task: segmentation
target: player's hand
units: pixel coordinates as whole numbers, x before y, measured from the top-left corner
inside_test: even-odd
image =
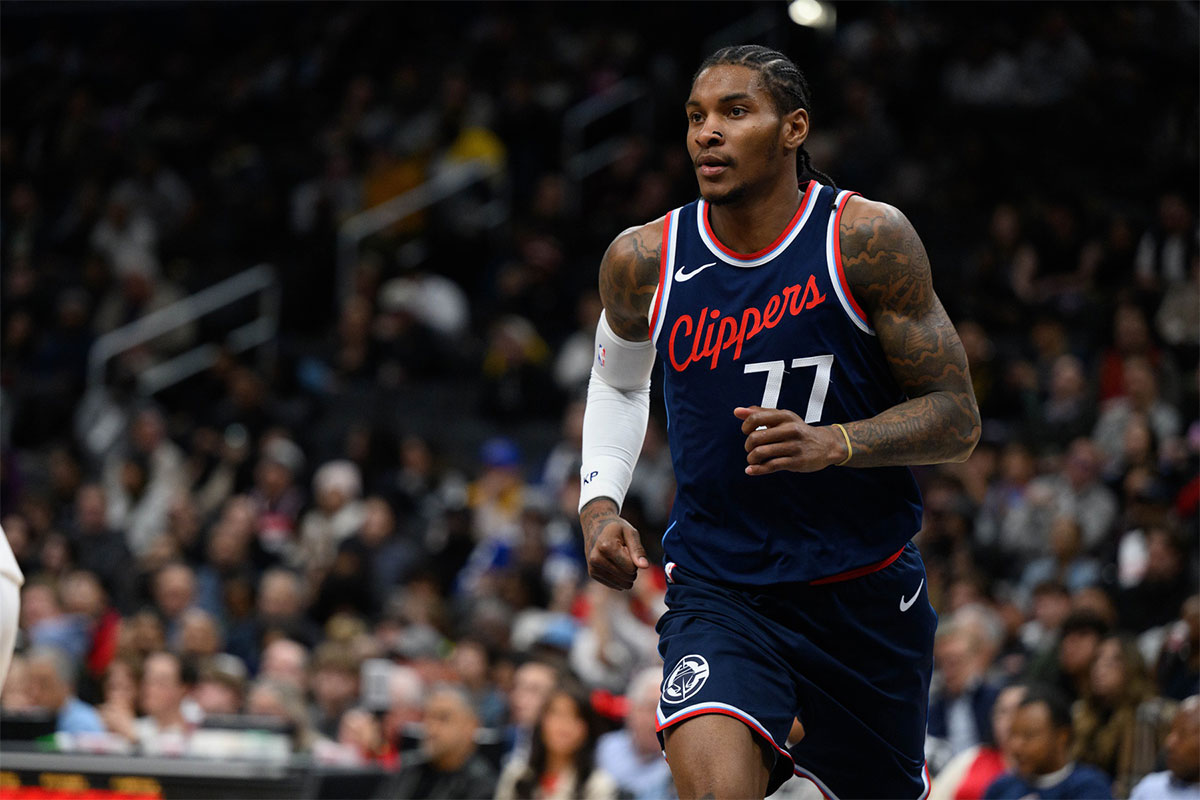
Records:
[[[845,441],[839,431],[831,426],[810,426],[795,413],[785,409],[772,409],[752,406],[734,408],[734,415],[742,421],[741,430],[746,436],[745,447],[748,465],[744,471],[749,475],[764,475],[779,471],[813,472],[843,461],[847,455]]]
[[[648,569],[650,565],[641,542],[639,532],[625,520],[620,517],[615,503],[607,498],[599,498],[590,502],[581,512],[581,517],[589,575],[598,582],[613,589],[626,590],[632,588],[639,569]]]

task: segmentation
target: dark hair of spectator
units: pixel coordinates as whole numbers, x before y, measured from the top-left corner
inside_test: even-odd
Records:
[[[591,705],[589,696],[584,687],[577,680],[568,677],[560,681],[551,692],[542,708],[533,732],[529,760],[529,767],[525,774],[516,784],[516,797],[521,798],[533,798],[547,764],[547,752],[543,737],[543,720],[552,701],[561,696],[566,696],[574,703],[576,712],[584,720],[587,730],[587,739],[576,753],[573,762],[575,773],[575,785],[572,789],[573,795],[579,794],[595,768],[594,755],[595,744],[600,734],[599,718]]]
[[[1109,634],[1109,625],[1100,617],[1091,611],[1082,610],[1071,613],[1064,621],[1062,627],[1062,637],[1073,633],[1090,632],[1095,633],[1098,638],[1103,638]]]
[[[1029,687],[1024,697],[1019,704],[1017,708],[1024,708],[1044,703],[1047,709],[1052,727],[1056,730],[1066,729],[1073,731],[1073,722],[1070,704],[1059,690],[1053,687],[1042,684],[1034,684]]]
[[[693,84],[703,71],[713,66],[722,65],[742,66],[754,69],[761,77],[777,111],[782,115],[797,109],[811,110],[811,92],[803,74],[794,62],[780,52],[761,45],[737,45],[723,48],[715,52],[703,61],[693,77]],[[816,178],[828,185],[837,187],[832,178],[813,167],[810,155],[802,144],[797,152],[797,171],[800,178]]]

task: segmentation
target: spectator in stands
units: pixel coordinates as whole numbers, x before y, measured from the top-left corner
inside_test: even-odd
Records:
[[[222,630],[216,618],[207,611],[197,607],[193,607],[184,612],[180,619],[177,651],[182,657],[198,661],[223,652],[224,646]]]
[[[1156,224],[1146,231],[1138,245],[1135,263],[1137,283],[1145,291],[1157,296],[1184,281],[1200,250],[1194,217],[1184,197],[1177,192],[1167,192],[1160,196]]]
[[[219,714],[224,715],[238,714],[242,709],[246,690],[247,673],[245,667],[236,656],[222,653],[210,657],[201,662],[196,685],[191,694],[191,698],[205,715]]]
[[[507,761],[528,759],[534,728],[540,711],[559,679],[560,671],[557,667],[545,661],[529,660],[517,668],[513,676],[512,687],[509,693],[510,723],[508,733]]]
[[[1009,570],[1033,554],[1040,554],[1040,542],[1029,541],[1016,525],[1029,501],[1029,488],[1036,474],[1035,463],[1030,449],[1018,442],[1009,442],[1003,449],[1000,459],[999,476],[989,486],[977,516],[974,534],[978,546],[999,550],[1009,563]]]
[[[163,566],[153,577],[153,596],[155,608],[164,624],[168,642],[175,647],[180,636],[183,616],[196,603],[196,580],[194,570],[185,563],[176,561]]]
[[[1044,581],[1034,586],[1031,593],[1031,618],[1022,625],[1020,632],[1021,644],[1033,659],[1037,659],[1056,646],[1060,636],[1061,626],[1071,611],[1071,595],[1065,587],[1056,581]]]
[[[61,604],[60,594],[48,581],[35,579],[26,581],[22,588],[19,616],[21,629],[25,632],[30,644],[51,646],[64,652],[68,657],[77,662],[85,660],[91,645],[91,621],[81,614],[67,613]]]
[[[1068,353],[1058,356],[1052,363],[1046,396],[1037,407],[1037,412],[1031,421],[1031,431],[1043,446],[1051,446],[1058,450],[1065,450],[1071,441],[1090,435],[1096,422],[1096,405],[1083,363],[1077,356]]]
[[[1200,694],[1200,595],[1192,595],[1182,605],[1179,618],[1167,631],[1155,666],[1156,682],[1163,695],[1176,700],[1181,700],[1194,694]]]
[[[104,732],[105,725],[94,707],[75,696],[77,669],[70,656],[60,649],[48,646],[36,646],[25,656],[28,666],[29,698],[33,706],[56,714],[56,730],[65,733],[87,733]]]
[[[295,545],[295,529],[304,501],[304,494],[294,483],[305,462],[304,453],[292,440],[279,435],[272,435],[263,445],[260,458],[254,472],[255,487],[249,495],[257,511],[257,536],[262,549],[279,561],[289,558]]]
[[[1013,717],[1028,688],[1022,683],[1003,688],[998,695],[992,709],[992,735],[989,740],[959,753],[937,773],[928,800],[980,800],[989,785],[1012,766],[1009,756],[1009,739]]]
[[[1141,704],[1152,696],[1153,690],[1142,656],[1132,640],[1117,636],[1110,636],[1101,642],[1091,669],[1090,679],[1082,699],[1074,708],[1075,749],[1072,756],[1080,763],[1093,765],[1113,778],[1114,793],[1120,797],[1129,793],[1136,744],[1138,712]],[[1156,750],[1159,742],[1153,742],[1149,749]]]
[[[1148,775],[1135,786],[1129,800],[1196,800],[1200,795],[1200,696],[1193,695],[1185,699],[1180,705],[1164,743],[1166,770]]]
[[[1031,662],[1026,678],[1031,682],[1046,684],[1057,689],[1072,703],[1083,694],[1090,679],[1091,666],[1100,643],[1109,633],[1109,626],[1102,618],[1089,611],[1074,611],[1063,622],[1057,646]]]
[[[358,467],[349,460],[335,460],[323,464],[312,478],[315,507],[305,513],[299,525],[298,560],[310,571],[321,575],[331,564],[339,545],[362,525],[364,512],[361,500],[362,482]]]
[[[342,715],[357,702],[359,694],[359,682],[360,662],[345,646],[330,641],[319,645],[314,654],[309,682],[313,699],[311,716],[314,729],[328,739],[336,739]]]
[[[1020,798],[1042,798],[1058,800],[1111,800],[1112,796],[1108,777],[1093,767],[1069,761],[1073,735],[1069,705],[1060,694],[1050,689],[1032,686],[1019,704],[1012,722],[1009,740],[1014,769],[995,780],[984,793],[985,800],[1016,800]]]
[[[369,590],[371,603],[367,613],[373,608],[381,608],[394,588],[406,584],[417,575],[425,563],[424,552],[418,543],[398,529],[395,512],[382,497],[371,496],[363,504],[363,516],[361,524],[351,536],[341,543],[339,550],[352,555],[358,560],[359,570],[355,577]]]
[[[75,512],[69,533],[77,558],[77,567],[97,574],[118,609],[128,613],[133,607],[133,572],[130,568],[131,554],[121,532],[109,526],[107,518],[107,501],[103,487],[98,484],[85,484],[76,492],[74,506]]]
[[[935,638],[935,662],[938,680],[931,690],[928,717],[928,737],[945,741],[949,745],[947,759],[983,742],[990,741],[992,707],[1000,690],[987,680],[987,672],[997,651],[995,644],[987,640],[981,631],[960,621],[956,615],[940,625]]]
[[[462,684],[462,688],[467,692],[483,726],[489,728],[501,728],[507,711],[507,702],[502,692],[493,684],[492,669],[494,658],[482,640],[468,636],[459,639],[449,659],[450,663]]]
[[[1179,435],[1181,423],[1179,410],[1162,399],[1159,392],[1159,378],[1150,362],[1143,356],[1130,356],[1122,362],[1124,395],[1113,399],[1102,410],[1093,433],[1093,439],[1103,454],[1109,467],[1116,465],[1121,457],[1126,429],[1138,415],[1145,415],[1155,437],[1159,441]]]
[[[119,715],[117,707],[109,707],[105,720],[110,730],[137,744],[144,754],[183,755],[187,741],[196,721],[185,718],[184,703],[194,681],[190,673],[185,675],[185,667],[178,657],[172,653],[164,651],[150,655],[145,661],[140,688],[140,706],[145,715],[135,719]]]
[[[123,453],[112,455],[106,462],[104,468],[104,484],[107,501],[108,522],[111,527],[124,532],[127,545],[133,554],[140,557],[148,552],[154,540],[166,530],[168,512],[171,500],[183,481],[182,452],[167,436],[165,422],[157,409],[145,408],[137,413],[130,425],[127,445]]]
[[[318,739],[309,722],[302,692],[290,685],[269,679],[260,679],[252,684],[247,693],[245,713],[273,718],[287,726],[291,733],[293,753],[309,753]]]
[[[309,647],[321,638],[319,629],[305,613],[302,579],[295,573],[285,568],[274,568],[264,572],[259,581],[255,620],[259,642],[269,641],[272,637],[281,635],[295,640]]]
[[[477,751],[475,737],[479,727],[479,720],[468,694],[462,687],[448,684],[433,688],[426,703],[424,718],[424,734],[421,744],[422,759],[404,766],[389,789],[388,796],[424,800],[429,797],[450,800],[468,800],[493,797],[497,778],[494,768]]]
[[[495,795],[496,800],[566,800],[573,797],[582,800],[616,800],[618,788],[614,779],[595,764],[595,748],[598,736],[598,718],[591,706],[583,687],[568,679],[559,683],[550,693],[538,716],[527,761],[511,761],[502,773]]]
[[[1169,528],[1155,526],[1146,531],[1146,561],[1145,570],[1140,580],[1119,592],[1117,604],[1122,628],[1139,633],[1151,628],[1171,622],[1184,600],[1195,590],[1194,573],[1187,563],[1183,545],[1178,536]]]
[[[1047,582],[1063,585],[1069,592],[1076,592],[1099,583],[1101,579],[1101,566],[1099,560],[1083,555],[1083,544],[1080,523],[1072,517],[1059,515],[1051,524],[1049,534],[1050,555],[1032,561],[1022,573],[1021,582],[1022,595],[1032,596],[1035,588]]]
[[[600,735],[596,750],[596,766],[613,777],[624,796],[639,800],[663,800],[674,796],[674,788],[669,768],[662,756],[662,749],[656,734],[657,721],[656,716],[663,670],[658,666],[646,668],[637,673],[630,683],[626,696],[627,708],[624,728]]]
[[[291,687],[302,694],[308,689],[308,666],[309,656],[307,648],[295,641],[281,638],[270,642],[263,650],[262,664],[259,674],[259,678],[275,681]]]
[[[112,726],[109,722],[109,718],[115,716],[134,718],[138,716],[140,686],[142,677],[143,660],[139,658],[123,655],[113,659],[107,667],[102,688],[103,692],[103,704],[97,708],[107,727],[111,730]]]
[[[419,673],[411,666],[395,665],[388,676],[387,693],[388,703],[383,722],[383,735],[388,745],[396,751],[404,750],[404,740],[414,726],[418,725],[423,718],[425,698],[425,684]]]
[[[1027,543],[1026,552],[1036,553],[1049,538],[1053,522],[1063,516],[1079,522],[1083,551],[1095,552],[1104,544],[1117,519],[1118,506],[1116,497],[1100,480],[1102,466],[1100,453],[1090,439],[1080,438],[1070,443],[1060,472],[1037,478],[1031,483],[1027,494],[1029,501],[1012,520],[1015,530],[1020,530]]]

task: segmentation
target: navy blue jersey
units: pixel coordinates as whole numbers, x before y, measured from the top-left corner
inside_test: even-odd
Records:
[[[921,499],[908,467],[830,468],[811,474],[784,472],[759,476],[746,476],[745,436],[733,408],[754,405],[790,409],[815,426],[868,418],[904,400],[868,320],[849,291],[841,270],[837,223],[849,195],[811,181],[795,216],[774,244],[759,253],[739,255],[721,244],[713,234],[703,199],[671,212],[665,220],[660,280],[650,317],[652,337],[663,364],[669,441],[678,488],[664,544],[666,560],[706,579],[738,585],[808,582],[879,564],[898,553],[921,526]]]

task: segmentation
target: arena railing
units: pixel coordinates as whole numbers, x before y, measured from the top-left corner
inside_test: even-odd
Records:
[[[364,239],[387,228],[405,218],[455,196],[476,184],[496,178],[503,174],[505,165],[482,159],[476,159],[453,165],[440,171],[422,184],[385,202],[349,217],[339,226],[337,250],[337,302],[342,303],[351,291],[353,271],[359,255],[359,246]],[[476,221],[487,227],[494,227],[507,219],[507,206],[502,202],[490,204],[488,218]]]
[[[279,324],[280,288],[273,269],[268,264],[260,264],[149,314],[99,337],[89,352],[87,378],[89,392],[104,385],[109,362],[123,354],[251,296],[259,295],[258,314],[255,319],[228,332],[223,343],[225,349],[238,353],[275,342]],[[137,377],[139,390],[149,397],[215,364],[223,347],[214,343],[204,343],[140,371]],[[272,347],[265,347],[261,353],[260,368],[267,369],[274,354]]]
[[[568,183],[569,201],[574,211],[579,212],[582,194],[582,183],[586,178],[617,161],[628,137],[624,135],[611,136],[589,147],[585,146],[588,129],[613,114],[640,101],[647,103],[652,102],[652,95],[644,82],[636,79],[624,79],[603,92],[581,101],[566,112],[563,122],[562,159]],[[652,106],[636,115],[634,125],[637,132],[648,138],[653,134],[654,116]]]

